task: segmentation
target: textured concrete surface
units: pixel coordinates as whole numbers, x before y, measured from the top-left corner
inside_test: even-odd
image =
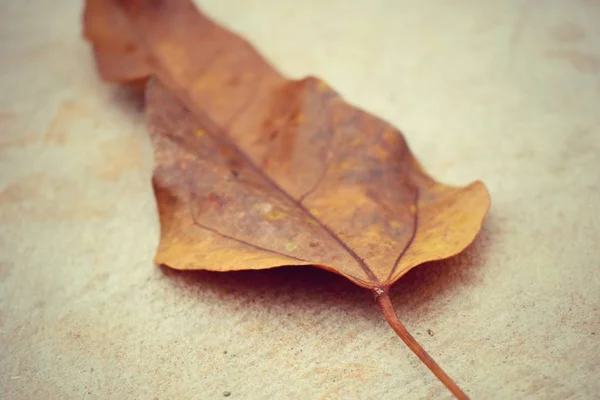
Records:
[[[139,106],[122,91],[98,81],[88,47],[79,36],[81,5],[67,0],[2,2],[0,13],[0,395],[4,399],[220,399],[227,392],[236,399],[449,399],[448,393],[400,342],[378,311],[369,293],[334,275],[311,268],[234,273],[176,273],[151,264],[159,230],[151,185],[152,154]],[[274,1],[208,0],[199,2],[209,15],[248,37],[277,67],[294,78],[314,73],[326,79],[349,100],[403,128],[412,149],[432,174],[444,182],[461,184],[480,178],[489,186],[493,205],[480,238],[461,257],[418,267],[396,285],[392,298],[408,328],[474,399],[592,399],[600,393],[600,2],[589,0],[531,2],[523,1],[484,2],[472,0],[384,1]]]

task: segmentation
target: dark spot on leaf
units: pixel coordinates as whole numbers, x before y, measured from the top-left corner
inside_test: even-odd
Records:
[[[238,85],[241,81],[240,77],[237,75],[233,75],[229,80],[228,84],[232,86]]]
[[[219,196],[212,192],[208,194],[208,200],[211,202],[218,202],[220,198],[219,197]]]
[[[375,169],[371,169],[369,172],[369,175],[374,178],[374,177],[378,177],[382,175],[383,174],[383,170],[379,168]]]

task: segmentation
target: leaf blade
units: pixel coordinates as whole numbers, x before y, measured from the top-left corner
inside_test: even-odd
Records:
[[[220,27],[196,11],[192,3],[184,0],[143,2],[129,1],[101,2],[89,0],[88,7],[119,9],[119,24],[127,35],[125,39],[138,55],[142,52],[148,69],[171,95],[170,103],[180,103],[180,110],[170,110],[172,117],[190,110],[193,117],[187,119],[188,127],[170,126],[170,132],[184,129],[189,137],[177,137],[183,147],[179,154],[187,160],[161,174],[161,163],[168,158],[160,148],[166,148],[160,135],[169,136],[169,129],[159,129],[153,121],[168,118],[155,115],[152,110],[166,113],[166,102],[152,103],[161,96],[148,96],[149,123],[156,151],[157,167],[154,178],[160,213],[181,216],[186,208],[193,218],[180,218],[178,224],[211,231],[212,235],[200,234],[187,247],[163,233],[155,261],[177,268],[192,268],[194,263],[187,254],[212,254],[212,260],[196,260],[196,268],[220,270],[269,268],[279,265],[313,264],[338,273],[367,288],[389,286],[414,266],[424,262],[457,254],[475,238],[489,206],[489,195],[483,184],[475,183],[465,188],[452,188],[433,181],[418,164],[400,133],[388,124],[346,103],[326,83],[314,78],[288,82],[244,40]],[[240,174],[239,167],[244,167],[245,185],[266,193],[279,209],[260,216],[255,213],[246,219],[240,210],[275,206],[263,198],[249,197],[252,190],[235,187],[236,196],[229,196],[230,203],[238,198],[253,198],[254,203],[240,202],[235,224],[226,210],[200,214],[212,222],[198,221],[193,207],[207,207],[211,196],[222,199],[228,193],[217,194],[189,178],[184,169],[195,165],[197,176],[219,165],[229,171],[219,175],[221,180],[229,174]],[[101,51],[105,42],[100,21],[86,35]],[[171,174],[186,187],[187,193],[170,188],[174,193],[161,194]],[[213,134],[213,146],[194,141],[198,132]],[[126,70],[120,78],[112,67],[108,79],[127,80],[132,73]],[[113,51],[111,65],[130,60]],[[246,251],[216,251],[243,245]],[[169,211],[167,205],[172,203],[178,209]],[[449,235],[449,226],[455,227],[455,234]],[[167,226],[170,222],[162,217],[161,224]],[[172,196],[179,197],[178,201],[168,202]]]

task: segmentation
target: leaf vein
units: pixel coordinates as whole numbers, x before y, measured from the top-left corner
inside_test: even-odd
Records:
[[[403,249],[399,254],[395,261],[394,265],[388,276],[387,281],[389,282],[393,276],[398,266],[400,261],[408,250],[412,244],[416,236],[417,231],[418,227],[419,213],[418,202],[420,193],[419,192],[419,188],[415,186],[415,194],[414,205],[415,209],[413,223],[413,231],[411,236],[409,240]]]

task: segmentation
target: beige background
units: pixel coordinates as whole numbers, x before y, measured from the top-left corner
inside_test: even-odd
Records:
[[[450,396],[385,324],[369,293],[336,276],[310,267],[249,273],[175,273],[151,264],[159,230],[151,185],[152,153],[140,110],[117,88],[98,81],[88,46],[80,37],[80,3],[68,0],[1,2],[0,13],[0,394],[3,399],[220,399],[227,390],[237,399],[442,399]],[[288,1],[200,0],[206,13],[246,36],[281,70],[295,79],[311,73],[323,77],[349,100],[403,128],[412,149],[434,176],[447,183],[463,184],[482,178],[492,194],[492,210],[478,241],[460,257],[419,267],[396,284],[392,298],[408,328],[474,399],[590,399],[600,394],[600,1],[371,1]]]

